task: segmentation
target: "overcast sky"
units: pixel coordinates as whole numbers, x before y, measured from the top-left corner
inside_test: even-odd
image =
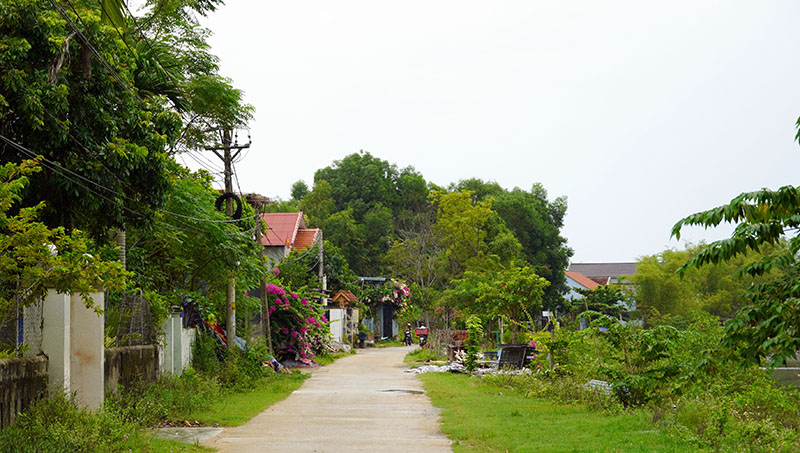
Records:
[[[202,23],[213,31],[212,50],[220,57],[223,76],[230,77],[256,111],[251,127],[253,148],[236,168],[243,191],[288,198],[291,184],[301,179],[312,185],[314,171],[361,149],[400,166],[413,166],[428,180],[443,185],[472,176],[494,181],[505,187],[529,189],[535,181],[544,184],[551,198],[567,196],[569,207],[563,234],[575,252],[572,262],[627,261],[682,244],[668,238],[671,227],[680,217],[724,203],[743,191],[798,183],[799,148],[794,140],[795,122],[800,113],[799,2],[795,1],[527,1],[255,1],[231,0]],[[731,229],[711,232],[692,230],[688,238],[712,240],[726,235]]]

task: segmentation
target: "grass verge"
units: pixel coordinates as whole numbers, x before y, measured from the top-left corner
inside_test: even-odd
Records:
[[[296,389],[300,387],[308,375],[296,371],[290,374],[274,374],[264,379],[264,385],[252,390],[227,394],[223,397],[216,400],[204,408],[194,411],[186,417],[190,420],[196,420],[205,425],[238,426],[243,424],[259,413],[275,403],[285,398]]]
[[[380,348],[395,347],[404,346],[403,342],[399,340],[393,339],[389,339],[387,340],[381,340],[375,341],[375,346],[376,348]]]
[[[433,348],[428,348],[424,349],[418,348],[408,353],[404,358],[404,363],[413,364],[423,364],[429,361],[436,362],[446,360],[446,357]]]
[[[648,413],[642,411],[612,415],[592,411],[580,405],[565,405],[542,399],[528,398],[516,391],[483,382],[465,375],[457,375],[446,373],[431,373],[418,376],[423,382],[427,393],[435,406],[441,408],[442,431],[454,441],[453,451],[503,451],[516,452],[539,451],[559,452],[564,451],[689,451],[697,448],[674,439],[664,432],[653,428]]]
[[[317,356],[314,359],[317,364],[321,366],[326,366],[331,364],[340,358],[349,356],[355,354],[355,352],[349,352],[351,353],[343,352],[338,352]]]

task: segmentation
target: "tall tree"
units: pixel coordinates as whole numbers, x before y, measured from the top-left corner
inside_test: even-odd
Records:
[[[563,299],[562,294],[566,291],[565,272],[573,252],[566,244],[566,240],[560,234],[567,208],[566,198],[559,197],[552,201],[548,200],[547,192],[541,184],[535,183],[529,192],[516,187],[510,191],[504,189],[495,182],[486,182],[480,179],[474,178],[461,181],[453,186],[453,190],[470,190],[476,202],[492,199],[492,209],[497,213],[519,242],[524,259],[536,267],[537,273],[551,282],[545,291],[544,301],[546,308],[554,308],[560,305]]]
[[[299,202],[308,194],[309,190],[307,185],[304,181],[300,180],[292,184],[291,193],[292,199],[293,199]]]

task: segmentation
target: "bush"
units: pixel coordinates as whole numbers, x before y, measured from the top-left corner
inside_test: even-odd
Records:
[[[583,404],[590,408],[600,410],[609,413],[619,413],[623,407],[619,400],[612,394],[592,388],[584,387],[586,380],[572,376],[564,376],[553,379],[547,377],[545,373],[531,374],[498,373],[484,376],[481,378],[488,383],[515,390],[529,398],[539,398],[552,400],[566,404]]]
[[[20,415],[15,425],[0,431],[0,451],[25,453],[30,452],[54,452],[141,451],[149,442],[137,427],[115,418],[112,414],[104,411],[93,413],[80,409],[74,400],[61,395],[41,400],[31,406],[27,412]]]
[[[182,376],[161,376],[154,382],[141,382],[127,388],[121,387],[118,392],[107,397],[105,401],[105,410],[116,418],[124,422],[134,424],[143,427],[151,427],[167,421],[179,421],[183,419],[189,414],[208,405],[210,401],[218,398],[224,393],[216,377],[199,374],[190,368]]]

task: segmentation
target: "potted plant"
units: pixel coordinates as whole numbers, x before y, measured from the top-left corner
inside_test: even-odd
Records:
[[[370,331],[366,327],[365,325],[360,323],[359,326],[359,331],[358,335],[359,345],[360,349],[365,347],[365,343],[369,336]]]

